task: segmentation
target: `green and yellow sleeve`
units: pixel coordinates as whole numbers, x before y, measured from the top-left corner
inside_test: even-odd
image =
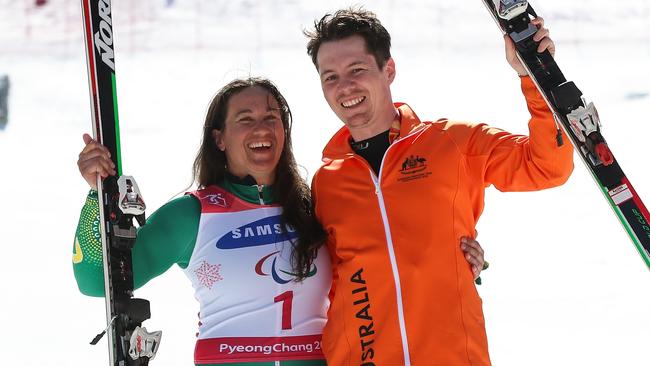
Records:
[[[186,268],[189,262],[195,244],[201,211],[199,202],[190,195],[177,198],[167,203],[153,213],[147,221],[146,225],[139,229],[133,251],[134,288],[139,288],[153,278],[163,273],[174,264],[178,264],[182,268]],[[91,296],[104,296],[103,270],[99,212],[99,205],[96,191],[91,190],[81,211],[74,242],[73,255],[73,268],[78,287],[82,293]]]

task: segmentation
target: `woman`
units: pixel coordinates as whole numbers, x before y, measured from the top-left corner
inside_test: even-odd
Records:
[[[307,366],[326,364],[320,346],[321,332],[326,320],[331,276],[329,257],[323,244],[327,235],[312,214],[312,203],[308,186],[299,176],[291,147],[291,113],[285,99],[268,79],[250,78],[243,80],[235,80],[221,89],[211,102],[204,125],[202,145],[194,163],[194,177],[199,190],[169,202],[154,212],[140,230],[133,251],[134,287],[138,288],[176,263],[183,269],[195,288],[195,295],[200,303],[200,324],[195,353],[195,364],[244,365],[277,365]],[[97,173],[103,178],[115,174],[107,149],[84,134],[86,145],[79,158],[78,167],[92,189],[81,214],[75,245],[74,271],[80,290],[87,295],[104,296],[101,245],[92,228],[97,226],[98,211],[96,185]],[[470,240],[467,252],[471,265],[480,269],[483,261],[479,244]]]

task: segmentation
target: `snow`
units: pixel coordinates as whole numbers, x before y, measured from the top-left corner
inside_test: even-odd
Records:
[[[47,6],[35,9],[31,1],[0,1],[0,72],[11,75],[10,122],[0,133],[0,243],[4,249],[0,275],[0,319],[5,335],[0,351],[3,364],[106,365],[106,342],[92,348],[88,342],[105,327],[103,300],[82,296],[75,287],[70,260],[74,230],[87,187],[74,165],[82,145],[81,134],[90,130],[89,102],[79,3],[73,0],[50,0]],[[308,177],[318,168],[321,148],[340,124],[322,97],[317,76],[305,50],[305,39],[300,32],[325,12],[350,4],[342,1],[315,2],[294,0],[232,1],[178,0],[168,8],[162,0],[113,2],[118,92],[125,172],[136,176],[150,213],[190,184],[192,160],[199,143],[202,120],[211,96],[231,78],[258,74],[273,78],[288,99],[294,115],[294,150]],[[483,299],[491,355],[494,365],[647,365],[647,343],[650,339],[650,274],[586,170],[576,158],[576,170],[566,185],[553,190],[529,193],[501,193],[491,188],[486,193],[486,208],[477,229],[491,265],[478,289]],[[393,35],[393,51],[398,75],[392,91],[396,100],[407,102],[425,119],[442,117],[486,122],[513,132],[526,133],[527,113],[516,77],[505,61],[500,33],[479,1],[432,2],[383,0],[366,2],[366,7],[376,12]],[[650,0],[630,0],[620,4],[602,0],[568,2],[549,0],[532,3],[545,20],[557,45],[557,59],[564,72],[598,108],[608,142],[640,195],[650,201],[650,179],[643,151],[650,128],[646,120],[650,112],[650,40]],[[155,365],[191,364],[198,309],[189,282],[176,266],[135,293],[152,302],[152,318],[145,323],[149,330],[163,330],[162,344]]]

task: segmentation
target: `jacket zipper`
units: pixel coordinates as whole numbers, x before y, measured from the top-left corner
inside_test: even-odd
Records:
[[[387,215],[383,194],[381,190],[381,174],[383,167],[385,158],[392,147],[410,137],[422,132],[424,128],[420,128],[414,131],[401,138],[396,139],[387,149],[382,158],[378,177],[366,161],[355,154],[353,157],[361,161],[366,166],[369,171],[371,179],[375,187],[375,193],[377,197],[385,233],[390,262],[396,291],[398,319],[402,343],[404,362],[404,366],[411,366],[408,341],[407,337],[402,298],[401,284],[392,240],[392,236],[389,225]]]
[[[263,185],[256,185],[258,192],[258,196],[260,205],[265,205],[264,199],[263,196]]]
[[[404,364],[406,366],[410,366],[410,362],[409,349],[405,323],[402,299],[402,294],[399,273],[393,246],[392,237],[389,225],[383,196],[380,186],[380,181],[373,172],[371,176],[375,185],[375,192],[377,196],[385,232],[389,257],[391,264],[394,282],[396,290],[398,317],[403,348]]]
[[[377,196],[384,228],[389,258],[391,265],[396,292],[397,310],[403,349],[404,365],[411,366],[408,341],[405,322],[400,279],[391,231],[389,225],[385,203],[381,187],[381,175],[385,159],[391,147],[404,140],[415,133],[412,133],[401,139],[395,140],[386,150],[382,158],[379,171],[379,176],[375,175],[374,171],[369,167],[371,178],[375,186],[375,193]]]

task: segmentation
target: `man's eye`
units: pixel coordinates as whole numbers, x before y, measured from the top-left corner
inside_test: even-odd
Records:
[[[336,76],[334,75],[330,75],[324,78],[325,83],[326,82],[328,82],[336,80]]]

